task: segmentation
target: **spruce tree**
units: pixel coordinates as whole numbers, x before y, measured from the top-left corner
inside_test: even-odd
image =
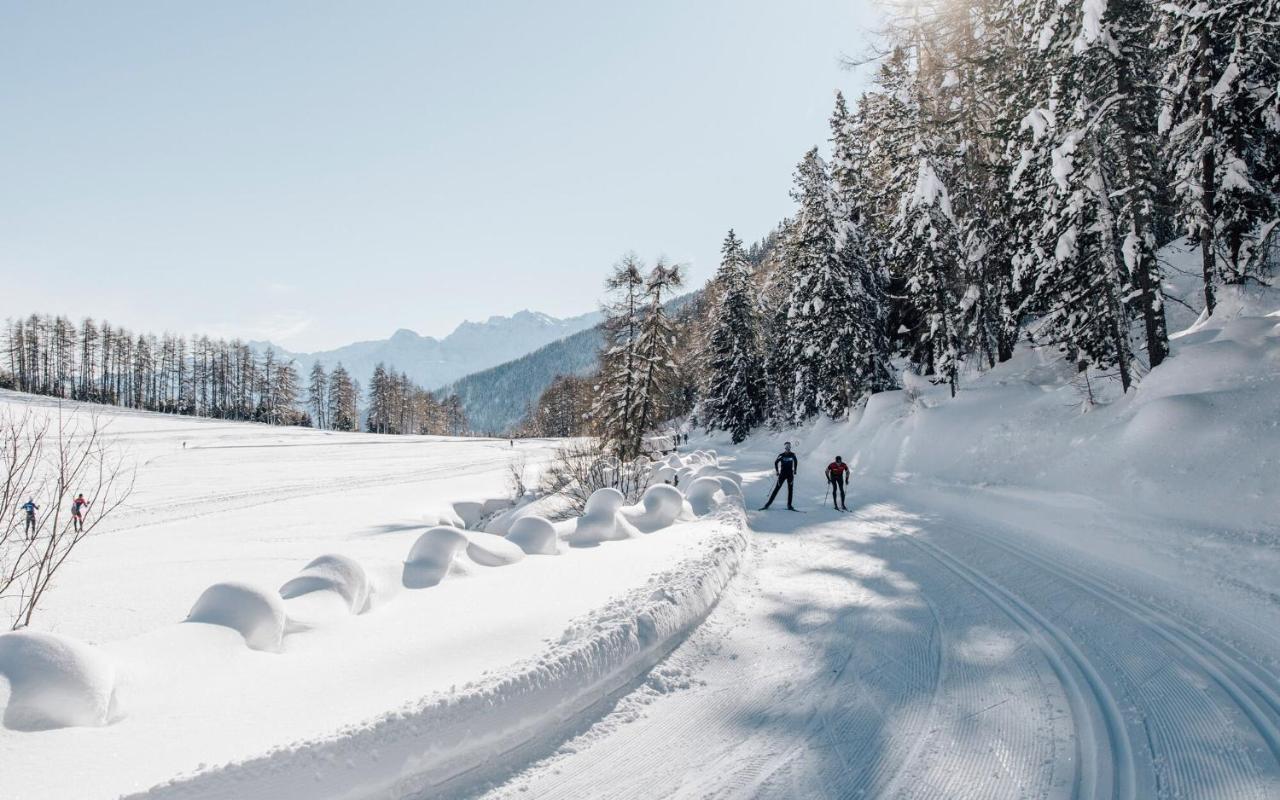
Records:
[[[790,422],[799,423],[821,413],[841,418],[863,393],[862,368],[865,363],[856,349],[855,336],[862,325],[863,299],[859,277],[851,273],[840,251],[830,179],[826,167],[815,146],[804,157],[796,169],[793,198],[800,205],[786,252],[789,288],[779,346],[785,347],[791,374]]]
[[[707,428],[729,431],[734,443],[740,443],[761,420],[765,406],[763,364],[759,340],[759,319],[750,281],[750,266],[740,240],[731,229],[722,245],[722,261],[714,282],[719,298],[712,317],[712,329],[708,337],[706,362],[709,375],[706,385],[703,421]]]

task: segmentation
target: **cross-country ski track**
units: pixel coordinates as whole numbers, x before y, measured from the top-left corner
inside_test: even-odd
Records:
[[[797,493],[807,516],[774,511],[749,514],[755,537],[746,564],[707,621],[635,690],[623,696],[579,735],[487,790],[487,797],[587,797],[1252,798],[1280,798],[1280,689],[1275,599],[1239,579],[1223,580],[1210,557],[1197,563],[1157,546],[1169,522],[1123,515],[1085,498],[858,480],[846,514],[824,509],[818,497]],[[1100,554],[1145,548],[1154,567],[1146,573]],[[750,483],[747,498],[765,493],[765,480]]]

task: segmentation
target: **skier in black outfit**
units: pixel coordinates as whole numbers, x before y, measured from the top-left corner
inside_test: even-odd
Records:
[[[777,475],[777,482],[768,500],[761,510],[768,510],[775,499],[784,482],[787,486],[787,506],[788,510],[796,511],[793,505],[793,486],[795,474],[798,466],[798,457],[791,451],[791,442],[785,442],[784,450],[775,460],[775,471]]]

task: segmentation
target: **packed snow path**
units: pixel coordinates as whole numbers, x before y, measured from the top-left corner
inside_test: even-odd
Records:
[[[1280,798],[1280,640],[1277,636],[1274,564],[1242,563],[1246,547],[1204,531],[1194,552],[1174,522],[1126,518],[1084,497],[937,488],[859,480],[844,515],[800,494],[804,514],[773,510],[750,515],[755,534],[752,557],[708,621],[638,688],[575,739],[490,791],[492,797],[582,797],[1259,798]],[[755,482],[747,496],[763,496],[764,481]]]

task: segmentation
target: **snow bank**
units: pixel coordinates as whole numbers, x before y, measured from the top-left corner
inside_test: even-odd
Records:
[[[584,514],[576,520],[575,528],[567,539],[572,546],[592,546],[608,541],[623,540],[635,534],[635,530],[619,513],[625,501],[624,495],[616,489],[610,488],[597,489],[588,499]]]
[[[1147,374],[1125,395],[1114,381],[1093,375],[1089,388],[1057,350],[1020,346],[1012,359],[987,372],[964,376],[957,397],[919,378],[908,382],[909,390],[872,395],[863,412],[846,422],[816,421],[799,430],[752,437],[775,453],[777,438],[795,439],[810,464],[824,463],[840,453],[850,465],[855,493],[858,475],[955,485],[1073,491],[1128,510],[1188,521],[1218,529],[1275,530],[1280,519],[1280,493],[1276,492],[1275,456],[1280,443],[1280,291],[1269,288],[1221,287],[1219,306],[1212,317],[1190,318],[1170,303],[1170,327],[1180,321],[1186,328],[1171,337],[1171,357]],[[1173,247],[1160,251],[1178,269],[1193,276],[1200,273],[1195,254]],[[1183,295],[1195,302],[1197,294],[1190,290]],[[1096,403],[1086,404],[1090,388]]]
[[[283,600],[277,592],[238,582],[225,582],[212,585],[202,593],[188,615],[186,622],[203,623],[226,627],[239,631],[251,649],[275,652],[280,649],[287,619]]]
[[[467,556],[473,561],[483,566],[496,567],[516,563],[524,558],[525,552],[518,544],[508,541],[504,538],[495,534],[480,532],[468,533]]]
[[[158,786],[141,796],[152,798],[250,797],[289,800],[387,796],[404,797],[459,792],[492,779],[510,763],[507,754],[524,744],[562,739],[597,713],[604,703],[654,666],[704,619],[739,566],[747,545],[744,514],[739,503],[724,506],[717,518],[692,524],[717,526],[694,554],[603,608],[577,621],[541,655],[448,694],[430,697],[408,708],[322,741],[301,742],[266,755]],[[437,534],[426,549],[436,551],[444,537]]]
[[[622,510],[630,523],[643,532],[651,532],[669,526],[678,520],[685,510],[685,502],[683,494],[673,486],[660,483],[649,486],[642,497],[640,504]]]
[[[403,582],[407,588],[426,588],[438,584],[448,572],[458,552],[464,549],[470,542],[462,530],[449,526],[438,526],[428,530],[418,538],[412,547],[404,565]]]
[[[558,546],[558,537],[554,525],[542,516],[524,516],[513,521],[506,535],[507,539],[518,546],[527,554],[557,555],[559,551]]]
[[[116,697],[116,669],[111,659],[94,647],[70,638],[43,632],[21,631],[0,635],[0,675],[8,680],[10,692],[3,718],[4,726],[14,730],[33,731],[69,727],[105,725],[119,718]]]
[[[698,477],[689,485],[686,496],[694,513],[700,516],[708,514],[720,500],[719,496],[723,496],[723,491],[720,479],[713,477]]]
[[[327,554],[312,560],[298,575],[281,586],[279,592],[283,599],[291,599],[314,592],[323,591],[335,592],[344,599],[351,613],[360,614],[368,610],[372,596],[372,584],[363,567],[353,559],[339,554]]]

